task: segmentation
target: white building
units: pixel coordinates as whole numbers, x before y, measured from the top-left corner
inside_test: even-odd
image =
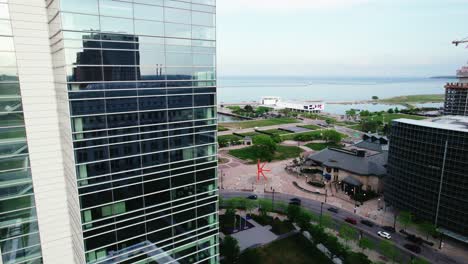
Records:
[[[317,113],[324,111],[325,107],[324,102],[320,101],[289,101],[283,100],[279,97],[271,96],[267,96],[261,98],[261,104],[265,106],[271,107],[278,110],[284,109],[288,109],[294,111]]]

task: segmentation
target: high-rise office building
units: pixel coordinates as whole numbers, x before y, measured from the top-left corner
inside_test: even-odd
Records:
[[[0,113],[2,151],[0,173],[0,263],[218,263],[218,200],[216,143],[215,0],[46,0],[0,0],[0,88],[2,101]]]
[[[427,120],[416,120],[402,119],[394,120],[392,124],[388,162],[388,172],[385,184],[385,202],[400,210],[410,211],[419,220],[426,221],[436,226],[444,234],[467,243],[468,239],[468,117],[460,116],[448,116]]]
[[[456,83],[446,83],[445,88],[446,92],[445,92],[444,115],[459,115],[468,116],[468,67],[465,66],[457,71],[457,76],[460,80]]]

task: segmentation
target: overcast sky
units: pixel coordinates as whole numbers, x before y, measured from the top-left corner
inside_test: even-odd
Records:
[[[415,76],[454,75],[456,69],[468,62],[468,49],[453,46],[450,41],[468,37],[468,0],[217,0],[217,18],[218,72],[219,76],[234,75],[364,76]]]

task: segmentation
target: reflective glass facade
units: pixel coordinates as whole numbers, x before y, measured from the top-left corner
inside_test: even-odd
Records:
[[[0,0],[0,250],[2,263],[42,263],[41,250],[38,226],[29,158],[19,80],[17,72],[16,58],[8,5],[5,0]]]
[[[54,0],[48,4],[51,46],[53,54],[57,87],[67,86],[75,158],[76,182],[80,201],[81,219],[86,261],[92,263],[218,263],[217,175],[216,140],[215,0],[170,1],[152,0],[116,1],[112,0]]]
[[[435,224],[439,227],[468,238],[468,132],[458,130],[444,129],[422,124],[418,125],[404,122],[393,121],[392,126],[388,163],[388,176],[385,183],[385,201],[398,209],[411,211],[418,219]]]

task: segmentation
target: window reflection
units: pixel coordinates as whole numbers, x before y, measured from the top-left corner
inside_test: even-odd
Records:
[[[100,30],[99,21],[99,17],[97,16],[78,14],[66,13],[62,13],[62,26],[64,30],[88,31],[98,31]]]
[[[60,3],[60,7],[62,11],[67,11],[72,12],[89,14],[93,14],[97,15],[98,13],[98,0],[82,0],[78,1],[74,0],[61,0]]]

